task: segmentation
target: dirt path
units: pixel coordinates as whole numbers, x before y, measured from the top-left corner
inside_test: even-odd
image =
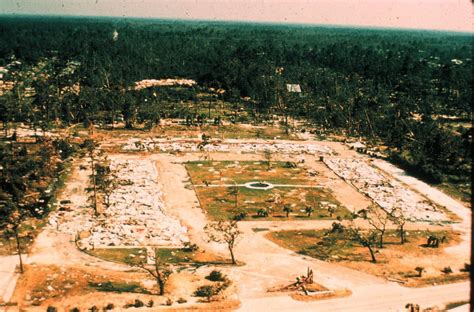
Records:
[[[459,283],[415,289],[410,289],[390,284],[384,285],[369,285],[360,287],[354,290],[352,295],[346,298],[304,302],[291,299],[288,297],[272,297],[248,299],[243,301],[239,311],[328,311],[351,311],[358,312],[362,311],[366,312],[395,311],[406,311],[405,306],[408,303],[418,303],[422,309],[439,305],[441,306],[448,302],[452,302],[468,300],[469,296],[469,282]]]

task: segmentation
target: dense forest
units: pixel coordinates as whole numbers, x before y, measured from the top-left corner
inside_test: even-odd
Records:
[[[261,114],[277,114],[305,119],[319,129],[361,137],[390,147],[392,160],[433,182],[449,181],[466,185],[470,182],[471,145],[472,129],[458,125],[459,121],[470,122],[472,117],[472,34],[442,32],[323,27],[240,23],[191,22],[137,19],[34,17],[0,17],[0,65],[4,83],[14,82],[0,94],[0,116],[5,128],[12,122],[26,122],[42,129],[50,127],[53,122],[65,125],[121,116],[130,128],[136,123],[174,115],[160,101],[194,100],[201,90],[223,89],[222,99],[230,103],[236,103]],[[153,78],[187,78],[196,80],[198,85],[184,91],[162,88],[137,90],[132,87],[135,81]],[[300,84],[302,94],[288,94],[284,84]],[[179,116],[185,117],[179,106],[173,105],[169,109],[181,111]]]

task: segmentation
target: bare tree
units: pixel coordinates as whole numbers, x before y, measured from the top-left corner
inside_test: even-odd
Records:
[[[367,248],[370,254],[372,262],[377,262],[375,257],[374,246],[377,241],[377,232],[373,230],[365,230],[360,228],[356,226],[352,220],[351,220],[348,226],[344,227],[344,231],[348,234],[348,238],[357,242],[363,246]]]
[[[90,169],[91,167],[90,181],[91,187],[88,188],[87,191],[93,193],[89,198],[95,215],[98,215],[97,204],[98,193],[97,182],[96,166],[97,162],[97,158],[99,155],[97,148],[97,144],[95,140],[91,139],[86,139],[83,144],[86,150],[88,156],[90,160]]]
[[[265,149],[263,153],[264,155],[265,160],[267,165],[267,170],[270,170],[271,168],[271,163],[273,156],[273,154],[271,150],[267,148],[268,149]]]
[[[164,295],[166,284],[170,276],[173,272],[172,268],[170,265],[159,260],[158,257],[151,257],[152,263],[151,265],[144,262],[134,266],[145,271],[151,275],[156,281],[159,288],[159,295]]]
[[[234,185],[229,187],[228,190],[229,195],[233,196],[234,198],[234,208],[236,209],[238,208],[238,204],[239,188],[235,182],[234,181]]]
[[[226,244],[231,256],[232,264],[235,266],[236,262],[233,250],[236,244],[239,237],[242,233],[238,228],[237,221],[233,220],[227,220],[225,221],[220,221],[209,223],[206,225],[204,229],[209,239],[209,242],[215,242],[219,243]]]
[[[383,239],[386,231],[386,227],[390,218],[389,214],[383,210],[374,205],[373,205],[368,208],[367,215],[366,213],[365,218],[372,227],[373,229],[379,233],[379,240],[378,244],[379,248],[383,248]]]
[[[7,200],[2,208],[2,212],[0,216],[0,229],[3,229],[6,236],[14,236],[16,243],[16,247],[19,258],[19,264],[20,272],[23,273],[24,271],[22,256],[22,251],[21,244],[19,236],[19,230],[22,223],[27,218],[29,214],[27,209],[23,209],[15,202],[11,200]]]
[[[101,193],[104,197],[104,204],[107,208],[110,207],[110,197],[120,184],[132,182],[119,179],[118,174],[118,170],[111,167],[111,163],[106,156],[97,162],[95,166],[95,176],[97,191]]]
[[[400,238],[400,244],[404,244],[405,242],[405,234],[404,227],[407,221],[407,217],[406,219],[404,212],[398,204],[393,207],[391,211],[387,212],[388,215],[390,220],[391,221],[396,225],[397,225]]]

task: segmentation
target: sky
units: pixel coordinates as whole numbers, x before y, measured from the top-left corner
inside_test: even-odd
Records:
[[[223,20],[242,21],[296,23],[380,27],[445,30],[474,32],[473,20],[473,1],[469,0],[295,0],[291,1],[273,0],[0,0],[0,14],[70,15],[95,16],[147,17],[173,19]]]

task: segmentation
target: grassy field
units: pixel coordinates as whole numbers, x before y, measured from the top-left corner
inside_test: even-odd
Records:
[[[146,250],[143,248],[97,248],[88,252],[91,253],[90,254],[104,260],[124,263],[130,265],[137,265],[146,261]]]
[[[210,184],[241,184],[253,181],[265,181],[273,184],[312,185],[316,185],[316,178],[309,176],[306,169],[302,167],[288,168],[286,162],[270,162],[271,168],[269,171],[267,163],[263,161],[258,162],[246,161],[196,161],[187,163],[186,167],[194,185],[201,185],[207,182]]]
[[[444,253],[444,247],[455,244],[460,241],[459,234],[447,231],[432,232],[428,231],[407,231],[407,242],[401,246],[397,233],[392,230],[386,231],[384,248],[375,248],[377,263],[370,262],[370,255],[367,248],[354,241],[344,239],[343,234],[325,235],[329,230],[289,231],[272,232],[266,235],[269,239],[282,246],[301,254],[310,256],[325,261],[336,262],[348,267],[382,277],[398,279],[404,281],[406,286],[418,286],[430,284],[456,281],[468,278],[468,273],[455,273],[447,274],[440,272],[444,267],[452,266],[453,271],[458,271],[460,268],[454,266],[455,262]],[[446,236],[447,242],[440,245],[440,248],[425,247],[426,239],[430,234],[439,237]],[[414,269],[418,266],[424,267],[426,273],[419,277]]]
[[[107,136],[117,134],[122,135],[138,136],[145,135],[147,136],[152,135],[155,137],[170,137],[193,138],[201,138],[201,134],[204,133],[214,139],[271,139],[296,140],[300,140],[296,135],[292,134],[287,135],[284,130],[278,127],[261,126],[257,127],[253,126],[245,126],[232,124],[217,126],[211,125],[193,126],[189,126],[178,124],[158,126],[149,131],[137,127],[136,129],[132,130],[126,129],[119,125],[115,129],[97,130],[100,133]]]
[[[282,209],[286,206],[290,206],[292,210],[289,214],[288,219],[327,219],[346,218],[350,216],[349,211],[340,205],[330,192],[324,188],[278,187],[269,190],[249,189],[245,187],[231,187],[223,185],[244,184],[253,181],[265,181],[273,184],[296,185],[306,185],[313,186],[317,185],[317,178],[309,176],[307,171],[304,167],[288,168],[285,162],[271,162],[271,171],[265,162],[243,162],[223,161],[221,162],[188,162],[186,167],[193,183],[202,208],[207,211],[210,217],[216,220],[228,219],[240,213],[246,213],[249,220],[287,220],[286,212]],[[257,216],[257,212],[262,209],[268,210],[268,217]],[[315,210],[309,216],[305,209],[308,205]],[[206,183],[213,185],[221,185],[223,186],[205,186]]]

